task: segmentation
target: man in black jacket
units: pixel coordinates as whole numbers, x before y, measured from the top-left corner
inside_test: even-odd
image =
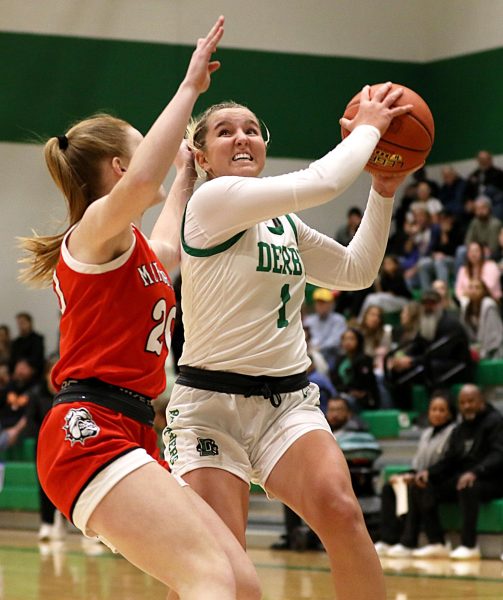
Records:
[[[465,560],[480,558],[480,551],[477,545],[477,520],[480,503],[496,498],[503,497],[503,416],[493,407],[484,400],[482,393],[476,385],[466,384],[461,388],[458,398],[459,411],[463,419],[452,432],[448,448],[444,458],[426,470],[419,472],[416,476],[416,484],[424,489],[422,506],[425,529],[430,543],[443,543],[443,534],[438,515],[438,506],[440,502],[457,501],[461,512],[461,545],[449,554],[452,559]]]

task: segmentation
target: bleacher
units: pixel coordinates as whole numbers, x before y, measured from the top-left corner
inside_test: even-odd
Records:
[[[383,453],[376,465],[382,470],[382,479],[386,480],[394,473],[406,470],[414,453],[420,431],[412,426],[416,417],[425,412],[428,402],[427,390],[422,386],[414,386],[412,411],[387,410],[365,411],[361,415],[367,422],[371,431],[381,442]],[[25,438],[4,453],[0,453],[0,477],[3,470],[3,488],[0,494],[0,514],[9,515],[13,513],[34,513],[38,511],[39,503],[34,451],[35,439]],[[279,536],[283,529],[283,514],[279,503],[266,500],[262,488],[252,485],[250,519],[248,532],[249,544],[257,546],[267,546]],[[501,535],[503,531],[503,498],[483,505],[480,512],[478,524],[479,537],[484,556],[499,556],[502,550]],[[477,364],[474,381],[487,391],[503,389],[503,360],[483,360]],[[460,524],[459,511],[456,505],[442,505],[440,519],[454,541]],[[497,406],[501,409],[503,401],[493,394]],[[9,526],[9,519],[0,519],[0,526]],[[453,395],[459,390],[459,383],[452,387]],[[38,522],[33,519],[29,522]]]

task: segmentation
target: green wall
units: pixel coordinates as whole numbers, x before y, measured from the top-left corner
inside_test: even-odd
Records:
[[[217,52],[223,68],[214,76],[211,88],[199,101],[197,110],[222,99],[232,99],[248,104],[267,124],[273,137],[269,155],[296,158],[311,158],[322,154],[340,139],[338,120],[347,101],[366,83],[392,80],[413,88],[427,99],[435,117],[437,134],[430,162],[446,162],[472,157],[481,148],[487,148],[495,154],[503,154],[503,81],[500,75],[503,65],[503,48],[426,64],[227,49]],[[128,120],[144,132],[174,92],[189,59],[192,49],[187,46],[2,32],[0,36],[0,79],[2,86],[0,97],[0,141],[29,142],[63,132],[69,123],[99,110],[108,110]]]

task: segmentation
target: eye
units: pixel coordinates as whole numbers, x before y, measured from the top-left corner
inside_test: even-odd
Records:
[[[227,136],[231,135],[230,134],[230,130],[225,128],[223,128],[219,130],[217,134],[218,137]]]
[[[259,135],[259,131],[258,129],[254,127],[251,127],[246,130],[247,135]]]

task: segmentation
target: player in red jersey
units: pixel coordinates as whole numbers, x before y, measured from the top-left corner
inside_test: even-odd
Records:
[[[46,162],[54,180],[67,200],[70,226],[63,235],[25,239],[23,245],[30,254],[23,278],[37,284],[52,280],[61,307],[61,357],[51,376],[59,394],[40,431],[37,464],[41,483],[54,504],[88,536],[97,536],[138,567],[168,585],[181,599],[256,599],[261,595],[253,565],[223,522],[190,488],[170,474],[159,457],[150,401],[165,387],[164,362],[167,354],[176,298],[167,273],[179,260],[179,232],[186,196],[188,169],[180,167],[163,211],[164,224],[169,216],[171,231],[166,242],[149,243],[135,225],[145,210],[163,198],[162,183],[178,150],[196,98],[209,87],[211,74],[220,64],[210,58],[223,34],[223,20],[221,16],[205,38],[199,39],[184,79],[175,95],[145,137],[124,121],[102,114],[73,125],[65,135],[49,139],[45,148]],[[178,161],[187,162],[188,149],[178,151]]]

